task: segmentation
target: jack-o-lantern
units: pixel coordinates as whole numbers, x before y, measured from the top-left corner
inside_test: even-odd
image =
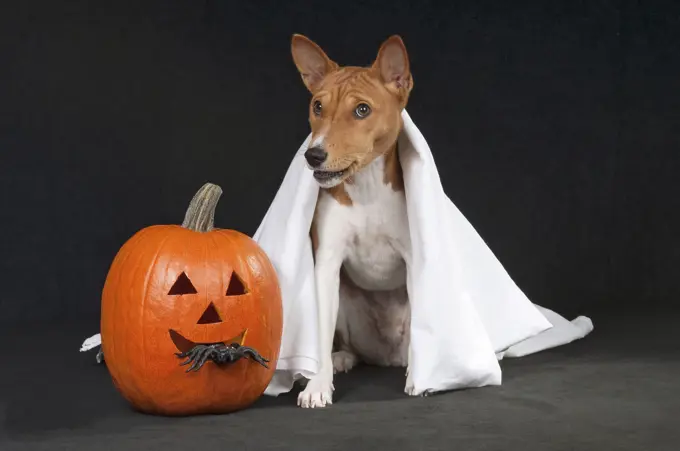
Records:
[[[205,184],[193,199],[182,225],[155,225],[140,230],[121,247],[110,268],[102,293],[101,333],[103,354],[115,387],[134,407],[143,412],[168,415],[185,415],[207,413],[226,413],[247,407],[263,394],[275,371],[282,335],[282,307],[280,291],[275,270],[265,253],[251,238],[237,231],[213,228],[215,207],[222,191],[217,185]]]

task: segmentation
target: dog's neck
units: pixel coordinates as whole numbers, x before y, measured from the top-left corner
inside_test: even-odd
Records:
[[[395,191],[403,191],[404,187],[402,169],[399,161],[397,143],[396,141],[387,150],[343,183],[327,190],[339,203],[349,206],[355,204],[368,204],[376,201],[379,195],[387,189]]]

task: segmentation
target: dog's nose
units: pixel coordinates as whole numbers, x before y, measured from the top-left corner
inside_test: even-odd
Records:
[[[306,159],[310,166],[315,168],[321,165],[327,158],[328,154],[323,148],[319,147],[311,147],[304,154]]]

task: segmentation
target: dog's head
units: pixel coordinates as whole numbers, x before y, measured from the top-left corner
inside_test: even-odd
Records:
[[[308,164],[320,186],[329,188],[337,185],[392,148],[401,129],[401,113],[407,102],[413,83],[407,52],[400,37],[392,36],[383,43],[373,64],[369,67],[341,67],[329,58],[319,46],[304,36],[294,35],[292,39],[292,53],[294,61],[305,85],[312,94],[309,109],[309,118],[312,135],[310,144],[305,154]]]

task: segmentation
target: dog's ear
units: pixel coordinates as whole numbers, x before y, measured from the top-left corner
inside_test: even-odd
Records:
[[[295,64],[302,77],[303,81],[310,92],[314,93],[325,76],[338,69],[338,65],[330,59],[318,45],[306,37],[295,33],[292,38],[291,47],[292,56]]]
[[[380,48],[376,59],[373,65],[373,69],[378,71],[382,80],[388,89],[403,98],[407,97],[413,86],[413,78],[410,69],[410,65],[408,55],[404,44],[401,38],[397,35],[393,35],[384,42]]]

